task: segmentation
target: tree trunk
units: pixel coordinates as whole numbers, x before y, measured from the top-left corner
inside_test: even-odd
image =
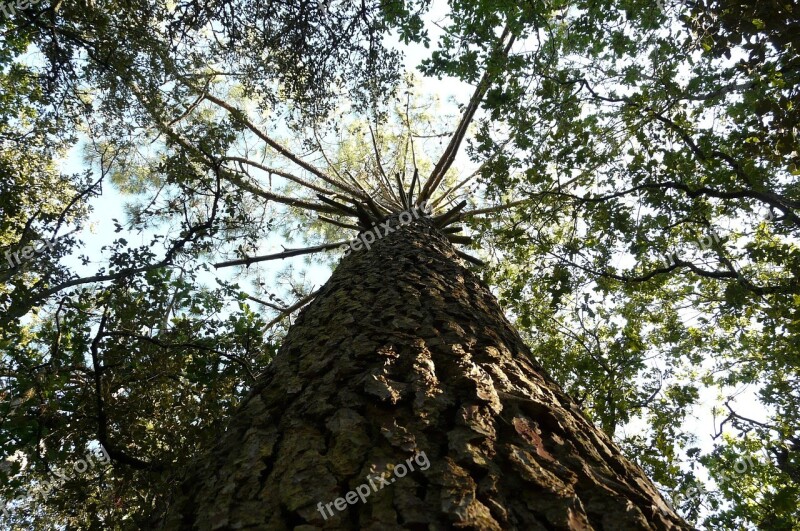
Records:
[[[536,362],[488,289],[458,261],[453,247],[427,217],[397,228],[367,249],[346,256],[311,305],[299,316],[266,374],[237,412],[216,448],[201,462],[177,492],[163,524],[166,529],[414,529],[549,530],[556,529],[651,530],[692,529],[671,510],[638,466],[625,459],[612,441],[590,423]]]

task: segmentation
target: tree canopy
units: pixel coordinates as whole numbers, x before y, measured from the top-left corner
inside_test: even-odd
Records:
[[[793,529],[800,526],[800,400],[798,207],[800,36],[796,4],[772,2],[453,1],[446,5],[417,0],[42,3],[2,16],[0,48],[0,197],[1,497],[9,502],[3,524],[19,527],[124,528],[140,526],[161,509],[175,476],[223,431],[226,416],[273,357],[292,318],[316,294],[313,270],[337,260],[343,244],[383,215],[427,200],[440,224],[497,295],[541,364],[660,486],[686,519],[709,529]],[[92,235],[83,227],[113,199],[125,203],[125,217],[103,223],[114,241],[89,253]],[[101,443],[113,463],[71,476],[43,497],[40,489],[59,471],[98,449]],[[420,88],[437,77],[469,87],[451,107]],[[70,173],[65,157],[83,153],[82,171]],[[21,260],[23,249],[48,239],[52,245]],[[305,255],[305,260],[278,271],[277,259]],[[422,52],[420,65],[403,62]]]

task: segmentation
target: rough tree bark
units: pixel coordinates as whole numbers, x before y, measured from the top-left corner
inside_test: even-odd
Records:
[[[611,440],[587,420],[576,406],[530,357],[530,353],[488,289],[458,261],[453,247],[427,218],[401,227],[376,242],[370,251],[358,251],[344,258],[313,303],[299,316],[269,370],[233,417],[226,434],[177,491],[163,526],[168,529],[417,529],[546,530],[559,529],[642,530],[692,529],[667,506],[640,468],[623,457]],[[356,503],[323,518],[319,509],[394,465],[408,462],[417,452],[424,452],[431,466],[417,469]]]

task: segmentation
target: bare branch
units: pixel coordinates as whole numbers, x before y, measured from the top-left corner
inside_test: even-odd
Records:
[[[414,204],[413,201],[414,188],[417,182],[418,178],[418,168],[415,167],[414,170],[412,179],[410,187],[408,193],[408,201],[409,207]]]
[[[314,126],[313,131],[319,150],[328,166],[334,173],[338,179],[343,180],[342,176],[337,169],[332,163],[326,154],[324,149],[322,145],[322,141],[317,132],[316,126]],[[359,188],[365,193],[367,192],[356,183]]]
[[[201,94],[193,103],[189,105],[185,111],[180,115],[165,125],[171,127],[176,123],[181,121],[191,113],[205,98],[204,94]],[[211,79],[207,80],[203,93],[207,90]]]
[[[242,157],[234,156],[223,157],[223,160],[228,160],[242,163],[262,170],[263,171],[283,177],[302,186],[323,194],[333,195],[335,192],[324,188],[292,174],[279,169],[269,167],[254,161]]]
[[[477,85],[454,134],[431,174],[426,181],[419,198],[420,201],[429,199],[433,192],[439,185],[454,161],[460,146],[466,134],[468,128],[476,112],[492,81],[492,73],[488,66]],[[507,55],[515,40],[515,36],[511,35],[509,41],[505,46],[503,52]],[[501,46],[510,33],[510,27],[506,26],[500,38]]]
[[[471,244],[474,242],[473,238],[467,236],[452,234],[447,234],[446,236],[448,240],[452,243],[456,244],[467,245]]]
[[[367,204],[375,215],[377,219],[381,219],[385,217],[391,212],[387,209],[376,203],[368,194],[367,199]]]
[[[366,230],[366,227],[361,227],[357,225],[350,224],[339,221],[323,216],[319,216],[320,220],[343,228],[355,230],[360,231]]]
[[[236,175],[234,170],[220,168],[221,177],[227,181],[262,198],[297,208],[305,209],[321,213],[331,213],[336,211],[331,208],[306,201],[268,192]],[[206,165],[213,168],[218,168],[218,162],[212,157],[198,149],[171,128],[167,126],[136,86],[130,86],[131,90],[139,97],[140,102],[149,112],[159,126],[160,130],[181,147],[203,160]]]
[[[286,308],[268,301],[261,299],[245,293],[245,295],[248,299],[278,311],[285,311]]]
[[[321,195],[317,195],[319,199],[333,207],[337,213],[342,213],[346,215],[354,217],[359,218],[359,213],[358,211],[331,199]]]
[[[434,208],[447,198],[452,193],[460,189],[470,181],[479,175],[485,166],[496,158],[499,153],[510,143],[513,138],[513,135],[504,141],[498,150],[496,151],[480,165],[477,169],[465,178],[452,186],[438,197],[433,200],[431,204]]]
[[[521,205],[532,200],[530,199],[524,199],[522,200],[515,201],[506,204],[469,211],[461,213],[458,217],[459,221],[460,220],[477,215],[485,214],[490,213],[494,213],[513,208]]]
[[[478,266],[483,266],[486,264],[482,260],[465,253],[455,248],[455,253],[461,258],[468,262]]]
[[[466,206],[467,202],[466,200],[463,200],[451,209],[445,213],[437,217],[433,218],[433,220],[437,227],[441,228],[446,226],[451,223],[457,220],[459,216],[459,212]]]
[[[259,262],[285,258],[307,254],[311,254],[322,251],[338,248],[349,243],[348,241],[342,241],[307,248],[297,249],[289,249],[280,253],[256,257],[251,257],[214,264],[214,268],[219,268],[240,265],[248,265]]]
[[[369,125],[370,135],[379,174],[382,178],[391,194],[396,200],[397,198],[394,194],[392,189],[391,184],[384,170],[381,162],[380,151],[378,147],[374,132],[370,123]]]
[[[245,190],[265,199],[290,206],[296,208],[310,210],[319,213],[334,213],[338,212],[333,208],[304,200],[270,192],[263,190],[258,186],[245,180],[231,171],[230,169],[222,168],[221,173],[222,177],[227,181]]]
[[[329,184],[357,197],[360,197],[360,192],[332,178],[314,166],[306,162],[266,134],[246,118],[245,113],[221,99],[214,96],[207,92],[203,92],[191,85],[194,90],[203,93],[206,99],[225,109],[233,116],[276,151],[299,166],[313,174]]]
[[[400,174],[396,172],[395,176],[399,194],[400,194],[400,198],[404,208],[408,210],[411,206],[409,202],[401,181]]]

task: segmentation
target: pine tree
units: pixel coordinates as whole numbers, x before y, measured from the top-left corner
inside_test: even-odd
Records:
[[[380,163],[380,151],[372,134],[377,167],[369,191],[364,181],[337,179],[306,163],[251,124],[243,122],[274,149],[338,191],[318,194],[318,203],[278,198],[292,205],[326,214],[319,219],[359,231],[358,243],[341,242],[226,262],[218,266],[242,265],[348,246],[351,250],[293,324],[276,358],[232,419],[228,432],[182,483],[162,523],[166,529],[288,529],[292,528],[413,529],[688,529],[638,467],[623,456],[611,440],[587,420],[578,407],[538,365],[486,286],[460,260],[477,264],[481,262],[454,247],[470,241],[456,224],[467,217],[509,207],[464,211],[466,200],[444,211],[440,187],[491,79],[488,73],[482,77],[442,157],[424,183],[416,169],[407,180],[396,174],[393,184]],[[245,121],[233,106],[207,93],[203,96]],[[497,50],[508,50],[513,40],[505,33]],[[433,215],[418,214],[433,205]]]
[[[388,218],[393,231],[346,258],[293,325],[276,359],[234,417],[224,438],[179,490],[166,523],[168,529],[292,529],[305,525],[349,529],[689,529],[667,506],[641,470],[622,455],[613,442],[589,422],[535,361],[487,288],[463,265],[444,231],[451,213],[399,225],[396,214]],[[389,485],[372,492],[363,504],[360,498],[339,512],[329,503],[395,467]],[[429,469],[396,473],[417,455],[427,456]]]

